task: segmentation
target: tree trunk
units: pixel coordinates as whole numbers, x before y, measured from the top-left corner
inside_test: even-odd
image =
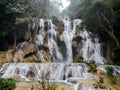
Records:
[[[110,41],[108,41],[107,46],[107,58],[105,58],[109,61],[106,61],[110,64],[112,64],[113,63],[112,58],[112,52],[110,44]]]
[[[120,46],[119,42],[114,34],[112,34],[112,37],[115,42],[118,48]]]
[[[31,34],[31,24],[29,22],[27,26],[29,28],[27,30],[29,31],[26,33],[29,33],[29,39],[30,41],[32,37]]]
[[[15,31],[14,34],[14,39],[13,48],[15,51],[16,47],[17,37]]]

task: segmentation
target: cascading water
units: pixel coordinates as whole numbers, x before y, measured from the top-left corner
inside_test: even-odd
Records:
[[[42,79],[43,75],[47,81],[47,79],[52,80],[57,80],[55,81],[64,80],[67,82],[67,81],[69,78],[74,77],[81,79],[92,79],[95,77],[88,73],[88,70],[87,65],[83,64],[77,64],[71,63],[73,60],[73,54],[72,45],[72,41],[76,33],[76,26],[80,24],[81,20],[80,19],[76,19],[72,21],[71,21],[68,19],[64,20],[64,30],[62,34],[63,40],[63,41],[65,44],[64,48],[66,48],[65,55],[65,57],[63,54],[60,49],[60,45],[59,47],[57,41],[58,36],[54,25],[51,20],[48,20],[40,19],[39,26],[38,35],[37,33],[37,38],[36,42],[38,46],[41,46],[45,44],[45,42],[47,42],[47,46],[52,57],[52,61],[55,62],[67,62],[65,63],[42,63],[38,64],[30,63],[21,63],[15,64],[17,63],[5,64],[3,65],[0,71],[4,71],[4,73],[1,78],[14,77],[17,75],[26,80],[30,80],[30,77],[34,77],[35,81],[36,80]],[[100,64],[104,64],[104,59],[101,54],[99,40],[96,36],[96,38],[92,38],[90,35],[91,33],[85,30],[84,30],[80,32],[80,37],[82,37],[82,42],[81,40],[82,46],[81,50],[80,48],[81,53],[80,53],[81,55],[84,59],[85,60],[89,62],[90,60],[94,60],[96,63]],[[41,61],[45,61],[45,59],[43,55],[43,50],[40,50],[39,53]],[[47,29],[45,34],[45,22],[49,23],[48,24],[48,31]],[[85,86],[84,86],[79,89],[80,90],[88,90]],[[78,90],[78,85],[77,83],[73,90]],[[45,41],[44,42],[45,37],[45,35],[47,40]],[[94,89],[90,89],[89,87],[89,90],[93,90]],[[36,25],[33,25],[33,29],[34,27]]]
[[[36,36],[37,40],[36,41],[37,45],[40,46],[44,44],[44,37],[43,39],[44,35],[44,27],[45,27],[44,23],[44,19],[40,19],[39,22],[39,27],[38,34]],[[39,55],[40,55],[40,59],[42,62],[46,60],[44,58],[42,52],[43,51],[38,51]]]
[[[80,24],[81,20],[78,19],[74,20],[73,21],[73,29],[72,26],[72,21],[68,20],[70,19],[65,19],[67,20],[64,20],[64,30],[63,35],[64,41],[66,45],[67,50],[66,53],[66,59],[64,59],[68,62],[72,62],[73,60],[72,47],[72,42],[74,35],[75,37],[76,30],[76,26]]]
[[[84,60],[88,61],[88,62],[92,60],[96,62],[98,64],[104,64],[105,59],[103,58],[101,54],[100,47],[99,39],[97,37],[93,38],[89,35],[91,34],[93,34],[84,29],[80,34],[81,37],[83,38],[82,43],[81,54],[84,59]]]
[[[56,42],[57,42],[57,32],[55,31],[54,26],[51,20],[48,20],[48,46],[51,54],[53,58],[53,62],[61,62],[62,60],[62,56],[59,50],[58,46]]]
[[[45,63],[41,64],[27,63],[17,63],[19,64],[13,63],[9,64],[8,62],[8,64],[4,64],[0,71],[5,71],[3,75],[2,74],[2,78],[13,77],[15,77],[15,75],[18,75],[25,78],[27,81],[30,77],[34,77],[37,81],[38,80],[42,78],[42,74],[47,80],[47,75],[49,75],[48,79],[51,80],[66,80],[71,77],[77,77],[83,79],[90,79],[94,77],[88,73],[88,69],[86,65],[84,64],[76,64],[70,63],[72,64],[56,63]]]
[[[44,29],[44,19],[40,19],[39,24],[39,28],[38,33],[36,37],[37,37],[36,43],[39,45],[43,45],[44,41],[43,43],[44,39],[43,41]]]
[[[55,29],[55,27],[51,20],[47,20],[48,24],[47,38],[48,46],[50,53],[52,57],[52,61],[55,62],[71,62],[73,61],[72,42],[73,39],[76,33],[76,26],[80,24],[81,20],[80,19],[76,19],[72,21],[71,21],[68,19],[67,19],[63,21],[64,23],[64,30],[62,35],[63,37],[63,41],[65,42],[66,52],[65,50],[66,54],[64,58],[62,52],[60,52],[59,47],[57,43],[57,33]],[[82,42],[81,40],[82,46],[81,50],[80,48],[81,54],[84,60],[88,61],[88,62],[92,60],[96,62],[98,64],[104,64],[105,59],[102,57],[100,49],[99,39],[96,37],[97,38],[92,38],[91,35],[92,33],[87,31],[87,30],[84,29],[84,30],[80,32],[80,36],[82,37]],[[39,22],[40,26],[39,33],[37,36],[37,41],[36,41],[38,45],[43,45],[44,43],[44,37],[43,39],[44,33],[44,26],[45,28],[44,22],[45,24],[44,19],[40,19],[40,24]],[[43,56],[41,52],[40,53],[40,57],[42,57],[41,59],[43,59],[42,61],[44,61]]]

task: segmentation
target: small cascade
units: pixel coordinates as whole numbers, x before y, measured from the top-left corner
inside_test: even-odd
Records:
[[[37,37],[36,43],[39,45],[43,45],[44,41],[43,34],[44,36],[44,19],[40,19],[39,24],[39,28],[38,33],[36,37]]]
[[[72,42],[74,35],[75,37],[76,30],[76,26],[80,24],[81,20],[77,19],[76,19],[72,21],[69,20],[69,19],[65,19],[67,20],[64,20],[64,30],[63,35],[64,41],[66,45],[67,50],[66,53],[66,59],[64,59],[68,62],[72,62],[73,58],[72,51]],[[72,28],[72,26],[73,26],[73,27]]]
[[[48,59],[52,59],[51,61],[54,63],[9,63],[5,64],[1,67],[0,71],[4,72],[2,76],[2,78],[6,78],[11,77],[15,78],[18,76],[25,79],[27,81],[29,81],[34,78],[35,82],[36,81],[43,79],[48,80],[57,81],[57,82],[61,80],[67,82],[65,83],[70,83],[74,84],[74,89],[72,90],[94,90],[94,88],[93,87],[79,86],[78,82],[77,81],[75,82],[76,78],[77,80],[80,79],[80,80],[87,79],[93,79],[96,77],[88,73],[88,68],[86,64],[76,63],[72,63],[73,59],[73,49],[72,51],[73,45],[72,47],[73,43],[74,36],[76,39],[76,33],[78,34],[77,30],[76,32],[77,24],[78,26],[81,22],[81,20],[80,19],[76,19],[72,21],[69,20],[71,19],[67,19],[63,21],[64,25],[64,29],[62,33],[63,34],[58,36],[57,30],[56,32],[55,27],[51,20],[48,20],[40,19],[39,24],[39,28],[38,33],[36,37],[37,37],[36,43],[37,43],[39,49],[38,53],[40,56],[40,60],[43,62],[48,60]],[[79,41],[80,42],[74,41],[77,43],[76,46],[77,49],[80,44],[82,46],[77,50],[78,52],[77,51],[78,55],[80,50],[80,54],[86,62],[95,61],[97,65],[98,64],[104,64],[105,59],[102,56],[100,48],[99,38],[97,37],[93,38],[92,36],[96,36],[84,29],[83,31],[80,31],[80,33],[79,37],[83,39]],[[14,62],[18,56],[23,57],[23,52],[22,52],[19,50],[18,54],[14,55],[16,56],[14,60],[13,58]],[[20,45],[19,44],[18,50],[20,47],[24,47],[24,43]],[[35,22],[32,27],[33,29],[35,26]],[[47,30],[45,30],[46,26],[46,22],[47,24]],[[24,58],[20,58],[21,62],[23,59]],[[120,67],[119,69],[115,69],[119,71],[120,71]],[[49,58],[46,59],[46,57],[49,57]],[[59,42],[60,44],[58,44],[58,40]],[[64,49],[63,51],[62,53],[62,49]],[[47,54],[51,54],[49,55],[47,56]],[[59,38],[62,37],[62,39]],[[77,40],[79,40],[78,37]],[[63,45],[61,45],[62,42]]]
[[[63,40],[65,44],[64,49],[65,47],[64,56],[63,53],[61,51],[60,45],[59,47],[58,44],[57,39],[59,38],[57,34],[57,31],[55,30],[55,26],[52,22],[52,20],[46,20],[46,21],[48,24],[48,29],[46,34],[48,35],[43,35],[45,34],[45,29],[44,31],[45,26],[45,24],[44,26],[45,21],[44,19],[40,19],[39,26],[40,27],[38,31],[39,31],[38,33],[36,42],[38,45],[39,46],[45,45],[45,41],[46,43],[47,41],[47,44],[49,51],[51,55],[51,58],[53,62],[72,62],[73,60],[73,54],[72,45],[73,39],[76,35],[76,26],[79,25],[80,25],[81,21],[80,19],[76,19],[72,21],[71,22],[69,18],[68,18],[64,20],[63,19],[64,26],[64,30],[61,36],[62,36]],[[90,32],[88,32],[88,31],[84,29],[83,31],[80,31],[80,37],[82,37],[81,44],[82,44],[81,48],[82,47],[79,51],[80,51],[80,55],[84,58],[83,59],[89,62],[91,61],[95,61],[97,65],[98,64],[104,64],[105,59],[102,56],[100,48],[99,38],[97,37],[93,38],[92,36],[96,36],[94,35]],[[41,52],[40,50],[39,53],[42,61],[45,61],[44,57]],[[43,36],[47,36],[45,37]],[[46,38],[46,42],[45,39]]]
[[[62,62],[63,59],[58,47],[57,42],[57,33],[54,28],[54,26],[51,20],[48,20],[48,46],[51,54],[53,58],[53,62]]]
[[[44,21],[45,23],[44,19],[40,19],[39,22],[39,28],[38,33],[36,37],[37,38],[36,42],[38,46],[40,46],[44,44],[44,26],[45,28]],[[42,62],[46,60],[44,58],[42,52],[43,51],[38,51],[39,55],[40,55],[40,59]]]
[[[68,64],[60,63],[43,63],[39,64],[29,63],[10,63],[12,64],[6,63],[8,64],[4,64],[1,69],[0,71],[4,72],[4,75],[3,73],[2,78],[14,77],[13,78],[16,76],[20,76],[20,77],[25,79],[26,80],[30,80],[30,77],[32,77],[36,80],[39,80],[43,78],[43,77],[47,80],[66,80],[71,77],[77,77],[83,79],[92,79],[93,77],[92,75],[88,73],[88,70],[87,65],[83,64],[75,64],[71,63],[71,64],[66,63]]]
[[[92,38],[92,36],[89,36],[93,33],[87,31],[87,30],[84,29],[80,34],[81,37],[83,38],[82,43],[81,54],[84,59],[84,60],[88,61],[88,62],[92,60],[96,62],[98,64],[104,64],[105,59],[102,57],[100,47],[99,38],[98,37]]]

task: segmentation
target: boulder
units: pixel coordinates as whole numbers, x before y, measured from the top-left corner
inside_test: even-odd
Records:
[[[19,62],[23,61],[23,51],[22,50],[18,50],[14,55],[13,61],[15,62]]]
[[[36,49],[34,44],[26,42],[24,42],[20,44],[18,48],[18,50],[22,50],[23,54],[23,56],[26,56],[27,54],[36,52]]]
[[[30,55],[32,56],[29,56],[25,58],[23,58],[23,61],[26,62],[36,62],[34,61],[38,59],[39,58],[35,55]]]
[[[7,51],[9,52],[0,52],[0,65],[1,67],[4,63],[8,63],[12,61],[13,57],[14,56],[10,53],[12,52]]]
[[[20,62],[24,61],[25,58],[25,61],[28,61],[29,58],[31,62],[32,61],[36,59],[35,53],[36,51],[35,45],[31,43],[27,42],[22,42],[24,43],[21,43],[18,45],[16,50],[14,54],[13,61],[16,62]]]

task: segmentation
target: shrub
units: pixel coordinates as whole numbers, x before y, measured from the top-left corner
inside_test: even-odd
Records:
[[[107,72],[107,75],[113,77],[114,70],[113,67],[109,66],[106,66],[105,68]]]
[[[120,61],[119,61],[115,64],[120,65]]]
[[[15,80],[11,78],[4,79],[0,78],[0,90],[14,90],[14,89],[16,86]]]
[[[85,63],[87,62],[83,60],[83,57],[77,57],[72,61],[75,63]]]
[[[0,71],[0,78],[3,74],[3,71]]]

